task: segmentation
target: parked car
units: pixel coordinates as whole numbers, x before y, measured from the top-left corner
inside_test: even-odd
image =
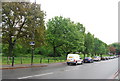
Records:
[[[93,59],[95,61],[100,61],[101,59],[102,58],[98,56],[94,56]]]
[[[107,56],[110,58],[108,59],[113,59],[113,57],[111,56]]]
[[[101,60],[106,60],[106,57],[101,57]]]
[[[77,65],[78,64],[83,64],[83,59],[79,56],[81,55],[75,54],[68,54],[67,57],[67,65],[73,64]]]
[[[107,59],[105,60],[109,60],[110,59],[109,56],[104,57]]]
[[[109,56],[112,58],[110,59],[114,59],[116,57],[112,56]]]
[[[107,57],[110,59],[112,59],[112,57],[110,56]]]
[[[114,56],[114,58],[117,58],[117,56]]]
[[[87,62],[92,63],[93,63],[93,59],[90,57],[85,57],[84,62],[85,63],[89,63]]]

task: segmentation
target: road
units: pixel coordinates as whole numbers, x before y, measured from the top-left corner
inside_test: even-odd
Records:
[[[118,58],[114,58],[116,59],[112,59],[104,61],[97,62],[91,63],[85,63],[82,65],[76,65],[78,66],[73,65],[69,66],[65,63],[57,65],[53,65],[46,67],[39,67],[29,68],[19,69],[7,70],[3,70],[2,73],[2,78],[5,79],[114,79],[117,73],[118,69]]]

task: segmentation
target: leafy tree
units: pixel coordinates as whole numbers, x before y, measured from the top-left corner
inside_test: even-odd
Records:
[[[115,42],[117,43],[113,43],[109,45],[109,48],[110,52],[116,54],[114,53],[119,54],[120,54],[120,43],[118,42],[119,43]]]
[[[94,49],[94,35],[92,35],[89,31],[85,36],[85,47],[86,47],[85,51],[88,55],[91,54],[92,54],[93,57]]]
[[[70,22],[70,20],[69,19],[65,19],[62,17],[57,17],[57,16],[53,18],[47,22],[47,39],[48,43],[52,45],[53,50],[54,54],[54,56],[58,56],[56,54],[56,49],[61,46],[65,44],[65,42],[69,42],[65,40],[67,37],[65,34],[68,32],[70,32],[68,28],[68,22]]]
[[[64,51],[60,53],[67,53],[65,54],[72,52],[80,51],[84,49],[84,38],[83,34],[85,31],[85,29],[82,24],[78,23],[76,24],[73,22],[68,18],[64,18],[61,16],[59,17],[57,16],[53,18],[48,21],[47,26],[47,35],[46,33],[48,43],[51,45],[52,45],[53,48],[54,56],[57,56],[56,50],[59,49],[58,51],[60,54],[59,50],[63,50]]]
[[[27,2],[3,2],[2,5],[2,25],[3,23],[2,30],[2,39],[4,44],[8,44],[9,45],[8,48],[9,51],[8,52],[9,56],[13,56],[13,50],[17,41],[21,42],[21,44],[25,46],[28,45],[30,41],[37,40],[37,43],[43,43],[40,41],[43,41],[44,24],[44,16],[45,14],[41,10],[39,5],[32,4]],[[37,39],[35,39],[35,37],[36,35]],[[38,45],[40,44],[35,44]],[[35,34],[35,36],[33,35]],[[39,38],[38,36],[39,34]],[[25,43],[26,45],[24,45]]]
[[[98,54],[99,54],[99,49],[100,43],[98,38],[95,38],[94,41],[94,46],[95,44],[94,49],[95,55]]]
[[[84,45],[84,37],[85,29],[82,24],[78,23],[74,24],[76,23],[72,23],[69,27],[70,27],[71,32],[70,32],[66,34],[67,38],[66,37],[67,42],[68,43],[66,43],[61,47],[66,54],[70,53],[71,52],[75,53],[76,52],[83,52],[85,48]],[[72,30],[72,28],[73,28],[73,29]]]
[[[109,47],[110,53],[114,53],[112,54],[116,53],[116,48],[112,46]]]
[[[26,43],[26,45],[24,47],[28,45],[30,41],[34,41],[37,40],[37,42],[35,43],[42,43],[42,38],[40,38],[41,34],[44,34],[39,31],[42,31],[44,28],[44,20],[43,22],[44,16],[45,14],[40,10],[40,6],[33,3],[34,4],[32,4],[28,2],[4,2],[2,8],[3,10],[2,15],[2,22],[3,26],[2,35],[3,42],[4,44],[8,44],[9,45],[8,50],[9,50],[8,52],[9,56],[12,56],[12,67],[14,64],[14,58],[15,54],[12,52],[17,50],[15,50],[15,43],[16,45],[18,41],[23,43],[22,44],[22,45]],[[34,52],[32,51],[31,61],[31,65],[33,62],[33,58]],[[36,39],[35,35],[39,35],[40,36],[36,38],[38,39]],[[32,50],[34,50],[33,47]],[[37,45],[39,45],[37,44],[35,44]],[[42,44],[39,44],[40,45]]]
[[[101,54],[107,54],[109,50],[108,49],[108,45],[97,38],[95,38],[94,41],[94,49],[95,55],[98,54],[98,55]]]

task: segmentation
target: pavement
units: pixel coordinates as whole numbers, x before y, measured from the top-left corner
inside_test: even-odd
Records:
[[[0,68],[0,70],[10,69],[14,69],[27,68],[40,67],[45,67],[49,66],[53,65],[51,66],[55,65],[62,64],[66,62],[58,62],[60,63],[55,63],[43,64],[31,64],[33,65],[29,64],[15,64],[14,66],[10,65],[2,65]]]

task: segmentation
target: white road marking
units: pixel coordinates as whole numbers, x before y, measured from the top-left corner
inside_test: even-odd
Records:
[[[24,79],[34,77],[38,76],[42,76],[46,75],[53,74],[53,72],[49,72],[51,73],[48,73],[36,75],[29,76],[17,78],[20,79]]]

